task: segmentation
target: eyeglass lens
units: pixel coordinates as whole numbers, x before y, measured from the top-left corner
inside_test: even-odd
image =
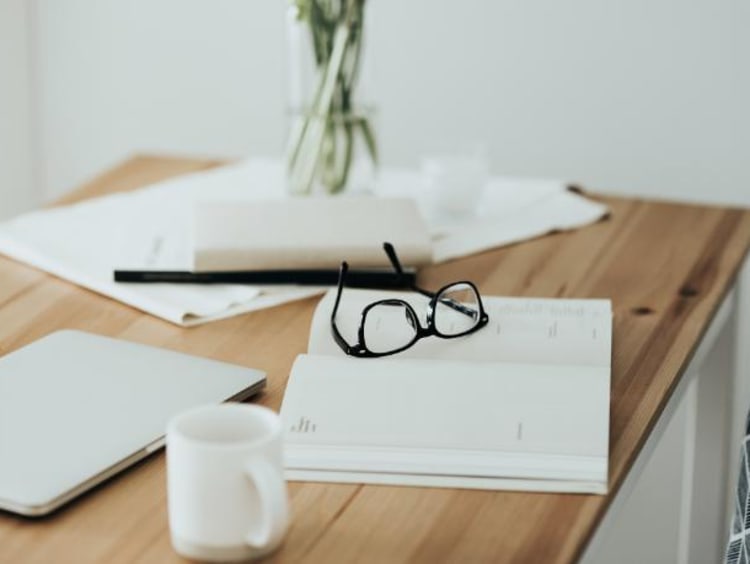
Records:
[[[475,289],[471,285],[464,283],[457,283],[444,289],[437,297],[433,317],[435,328],[440,334],[447,336],[458,336],[472,330],[480,321],[480,300]]]
[[[411,309],[399,300],[386,300],[375,305],[367,311],[363,324],[363,333],[364,345],[371,351],[375,353],[385,353],[398,350],[410,344],[416,338],[418,324]]]
[[[419,324],[413,310],[400,300],[385,300],[372,306],[366,313],[362,325],[364,345],[372,352],[380,354],[400,350],[413,342],[417,336]],[[457,283],[445,288],[436,296],[433,318],[435,328],[439,334],[449,337],[462,335],[473,330],[480,322],[480,298],[471,284]]]

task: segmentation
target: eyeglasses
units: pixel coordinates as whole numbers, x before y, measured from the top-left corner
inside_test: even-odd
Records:
[[[426,314],[426,326],[422,325],[412,305],[401,299],[383,299],[367,305],[362,312],[357,343],[352,345],[345,340],[336,324],[336,318],[348,270],[348,263],[342,262],[339,274],[337,294],[331,317],[331,326],[334,339],[347,355],[365,358],[381,357],[398,353],[412,346],[423,337],[434,336],[447,339],[468,335],[484,327],[489,319],[476,286],[471,281],[460,281],[449,284],[434,292],[419,288],[415,285],[408,285],[411,290],[430,298]],[[390,243],[384,243],[384,249],[394,267],[396,277],[404,276],[404,272],[393,247]]]

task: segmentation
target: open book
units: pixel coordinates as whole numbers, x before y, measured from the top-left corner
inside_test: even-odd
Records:
[[[486,297],[483,302],[491,320],[487,326],[468,336],[455,339],[425,338],[403,353],[378,359],[347,358],[331,337],[330,317],[336,292],[331,291],[322,299],[313,317],[308,354],[299,356],[292,369],[281,409],[285,430],[285,461],[288,479],[297,480],[376,483],[496,489],[607,493],[612,314],[610,300],[537,299]],[[370,302],[387,297],[407,299],[418,313],[426,310],[428,299],[417,294],[345,289],[336,322],[349,342],[354,342],[362,310]]]

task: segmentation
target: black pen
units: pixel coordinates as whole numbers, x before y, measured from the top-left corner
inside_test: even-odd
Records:
[[[286,269],[284,270],[227,271],[194,272],[184,271],[114,270],[114,281],[132,283],[174,283],[197,284],[247,284],[268,285],[287,284],[313,286],[334,286],[338,283],[339,269]],[[407,270],[400,274],[388,269],[356,269],[348,271],[346,281],[347,287],[386,289],[401,289],[410,287],[416,280],[416,271]]]

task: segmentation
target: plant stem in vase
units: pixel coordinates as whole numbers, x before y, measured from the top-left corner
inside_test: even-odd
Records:
[[[308,194],[320,190],[334,195],[351,185],[356,152],[359,146],[373,171],[377,163],[377,147],[369,114],[355,103],[354,94],[362,59],[364,0],[296,0],[292,6],[295,24],[306,26],[314,67],[312,91],[307,102],[302,103],[291,132],[288,158],[290,191],[296,194]]]

